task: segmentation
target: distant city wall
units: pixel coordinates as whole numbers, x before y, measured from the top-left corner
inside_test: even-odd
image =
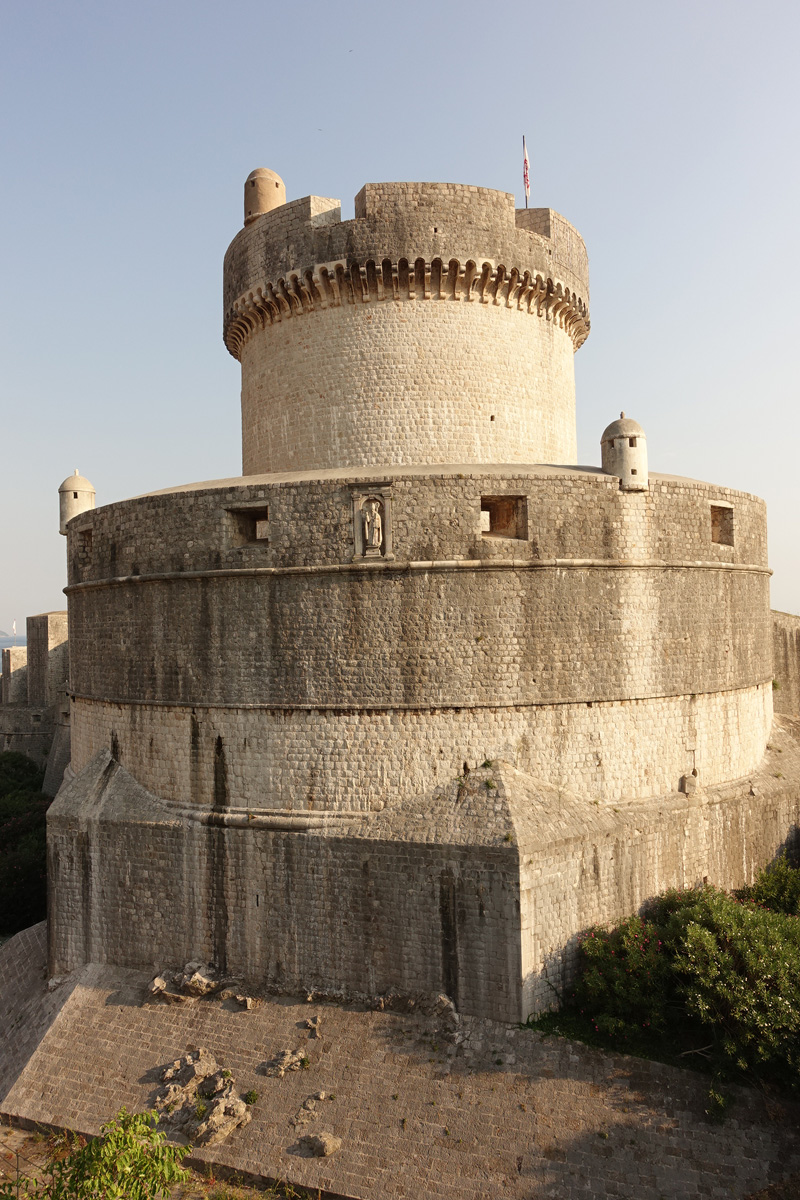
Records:
[[[0,680],[0,750],[24,753],[42,766],[52,766],[46,786],[46,794],[55,795],[69,757],[69,731],[65,687],[69,670],[67,611],[54,611],[27,617],[27,646],[6,648],[2,652],[2,676]],[[48,762],[56,730],[60,730],[58,762]]]
[[[800,616],[793,615],[773,610],[773,650],[775,683],[773,701],[775,712],[792,716],[800,716]]]
[[[7,647],[2,650],[2,677],[0,681],[0,700],[3,705],[27,703],[28,693],[28,684],[27,647]]]

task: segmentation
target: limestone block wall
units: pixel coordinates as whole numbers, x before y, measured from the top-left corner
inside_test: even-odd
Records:
[[[511,475],[508,468],[382,475],[380,495],[391,508],[393,557],[355,558],[353,495],[367,494],[375,479],[265,477],[147,497],[84,514],[69,531],[74,766],[79,770],[105,745],[150,789],[169,798],[203,805],[223,783],[229,803],[260,808],[374,809],[394,791],[409,797],[434,785],[462,765],[502,755],[532,773],[601,799],[674,791],[682,774],[696,767],[710,783],[746,773],[759,761],[767,740],[771,708],[772,657],[763,504],[749,495],[656,475],[647,494],[622,494],[616,480],[595,471],[525,468]],[[512,538],[481,529],[487,498],[510,497],[521,515]],[[719,503],[732,513],[733,544],[715,542],[712,509]]]
[[[4,705],[26,703],[28,694],[27,675],[27,647],[9,647],[2,650],[2,676],[0,676],[0,702]]]
[[[9,751],[23,753],[43,768],[46,763],[54,732],[53,714],[51,709],[29,706],[24,700],[19,703],[13,703],[7,706],[0,704],[0,751]]]
[[[704,782],[711,784],[745,775],[760,762],[771,726],[772,690],[769,682],[749,688],[695,695],[577,704],[379,710],[181,705],[113,704],[77,698],[72,705],[72,769],[80,770],[105,747],[148,789],[168,799],[198,806],[220,803],[248,810],[378,811],[393,799],[408,799],[452,780],[464,767],[501,757],[536,777],[604,804],[677,791],[681,778],[696,768]]]
[[[800,717],[800,616],[793,615],[772,610],[773,630],[774,675],[775,683],[773,699],[775,712]]]
[[[442,845],[428,829],[420,837],[389,822],[379,831],[363,821],[344,823],[341,830],[316,826],[292,831],[247,824],[235,828],[180,819],[105,755],[63,790],[48,812],[48,843],[50,972],[58,975],[88,961],[154,969],[199,958],[257,982],[285,990],[300,988],[373,995],[397,989],[405,995],[447,991],[465,1012],[495,1013],[501,1019],[518,1020],[520,956],[518,854],[511,838],[504,840],[506,824],[485,813],[464,816],[463,829]]]
[[[242,350],[242,405],[243,471],[247,474],[273,470],[356,466],[383,461],[390,445],[393,463],[448,462],[575,462],[577,455],[572,340],[557,324],[513,307],[406,299],[406,303],[349,304],[271,326],[248,340]]]
[[[498,762],[450,781],[407,805],[395,798],[379,814],[346,814],[246,815],[219,807],[193,816],[145,791],[128,772],[103,751],[61,792],[48,813],[50,971],[59,975],[89,960],[145,969],[202,959],[279,990],[319,989],[348,994],[448,992],[461,1011],[512,1022],[551,1006],[571,976],[578,936],[593,923],[615,922],[667,888],[700,885],[741,886],[777,854],[800,821],[800,748],[792,724],[779,719],[772,733],[772,758],[739,784],[605,809]]]
[[[771,735],[774,751],[754,776],[740,785],[708,790],[689,801],[683,796],[663,797],[656,803],[589,812],[586,805],[563,797],[542,800],[528,781],[513,778],[520,852],[524,991],[523,1010],[527,1013],[554,1007],[554,1000],[575,975],[578,936],[595,924],[614,924],[640,909],[645,901],[671,888],[692,888],[708,883],[728,890],[744,886],[789,843],[795,845],[800,818],[800,727],[777,719]]]
[[[341,223],[339,203],[311,196],[265,213],[239,232],[225,258],[225,338],[229,349],[242,363],[243,468],[245,472],[356,466],[383,462],[389,446],[394,463],[575,461],[574,352],[588,334],[588,260],[580,234],[550,209],[515,213],[511,195],[458,184],[369,184],[357,195],[355,220]]]
[[[54,611],[27,617],[27,640],[28,658],[27,699],[30,704],[42,706],[56,705],[69,671],[68,646],[68,619],[66,611]]]

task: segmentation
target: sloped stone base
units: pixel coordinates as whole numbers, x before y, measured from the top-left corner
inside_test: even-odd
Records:
[[[666,796],[603,807],[532,778],[498,760],[433,792],[373,814],[182,808],[149,793],[104,750],[63,789],[48,813],[50,900],[50,972],[58,976],[91,962],[151,971],[192,960],[210,961],[257,987],[286,992],[311,991],[342,997],[447,993],[462,1013],[513,1022],[554,1004],[569,975],[579,934],[593,923],[618,920],[664,889],[710,882],[725,887],[742,886],[791,838],[800,818],[800,724],[778,717],[765,761],[754,776],[722,787]]]

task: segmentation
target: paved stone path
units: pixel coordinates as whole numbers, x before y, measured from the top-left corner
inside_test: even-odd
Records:
[[[797,1108],[769,1105],[759,1095],[743,1091],[724,1125],[711,1125],[704,1113],[705,1081],[692,1073],[621,1056],[606,1055],[562,1039],[544,1038],[523,1029],[464,1019],[462,1044],[453,1045],[439,1016],[376,1012],[284,999],[266,1001],[251,1011],[231,1010],[218,1000],[202,1000],[189,1007],[143,1004],[148,978],[134,972],[89,966],[49,993],[43,977],[43,926],[0,949],[0,1112],[9,1117],[93,1133],[123,1105],[139,1110],[152,1104],[160,1068],[190,1047],[204,1046],[235,1075],[238,1091],[257,1090],[252,1122],[220,1146],[196,1153],[199,1160],[245,1171],[261,1181],[280,1179],[340,1196],[377,1200],[387,1197],[439,1197],[455,1200],[603,1197],[668,1200],[678,1197],[743,1198],[800,1171]],[[323,1129],[342,1139],[342,1149],[329,1159],[304,1158],[300,1137]],[[264,1076],[261,1065],[283,1049],[302,1049],[308,1065],[281,1078]],[[293,1125],[306,1099],[322,1090],[326,1095],[309,1125]],[[312,1038],[305,1021],[320,1014],[322,1037]]]

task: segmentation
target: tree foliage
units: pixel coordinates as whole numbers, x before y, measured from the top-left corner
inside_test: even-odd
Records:
[[[72,1150],[63,1157],[51,1156],[44,1179],[38,1180],[24,1177],[14,1183],[0,1184],[0,1200],[16,1200],[17,1195],[34,1200],[157,1200],[168,1195],[173,1185],[188,1181],[189,1175],[180,1165],[189,1151],[189,1147],[174,1147],[166,1144],[165,1135],[156,1129],[157,1113],[129,1114],[124,1107],[114,1119],[102,1126],[100,1136],[83,1144],[75,1138]]]
[[[51,801],[41,793],[43,773],[35,763],[24,755],[13,752],[0,753],[0,935],[10,935],[43,919],[46,914],[46,812]]]
[[[760,873],[753,885],[732,895],[711,887],[668,892],[614,929],[594,927],[581,940],[577,981],[561,1012],[541,1019],[534,1024],[634,1053],[683,1062],[701,1059],[719,1080],[759,1078],[800,1092],[800,907],[800,872],[783,857]]]

